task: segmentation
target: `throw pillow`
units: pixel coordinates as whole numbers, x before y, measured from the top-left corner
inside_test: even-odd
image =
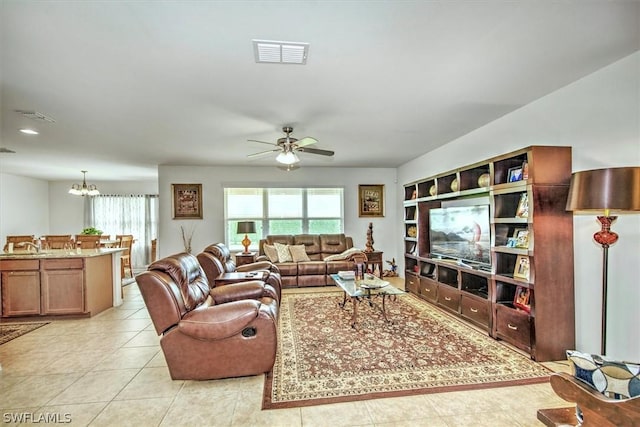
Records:
[[[633,397],[640,395],[640,365],[636,364],[611,360],[602,356],[586,354],[573,350],[568,350],[566,353],[571,365],[574,377],[586,383],[606,396],[617,399]],[[576,416],[580,423],[583,421],[582,410],[576,405]]]
[[[289,246],[289,250],[291,254],[293,262],[297,262],[310,261],[310,259],[306,253],[305,245],[303,244],[301,245],[293,245]]]
[[[575,377],[587,383],[600,392],[612,398],[618,398],[622,397],[627,398],[640,395],[640,365],[611,360],[601,356],[582,353],[575,351],[567,351],[567,356],[572,365]]]
[[[277,263],[279,258],[278,257],[278,253],[275,247],[276,246],[264,244],[266,245],[263,246],[265,254],[269,260],[273,263]]]
[[[278,254],[278,262],[282,263],[283,262],[291,262],[292,260],[291,254],[289,250],[289,245],[285,245],[275,242],[274,246]]]

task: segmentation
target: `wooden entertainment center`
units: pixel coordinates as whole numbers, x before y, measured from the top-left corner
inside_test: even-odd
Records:
[[[404,238],[405,284],[408,291],[487,331],[491,337],[503,340],[527,352],[537,361],[565,360],[565,350],[575,348],[575,332],[573,260],[573,216],[565,208],[571,175],[571,147],[531,146],[519,150],[404,185]],[[489,203],[490,243],[490,263],[476,263],[431,254],[429,210],[443,207],[459,205]],[[468,241],[472,249],[478,246],[478,242]]]

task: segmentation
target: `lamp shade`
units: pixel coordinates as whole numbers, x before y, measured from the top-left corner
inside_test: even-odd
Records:
[[[251,234],[256,232],[255,227],[255,222],[253,221],[239,221],[237,225],[237,233],[240,234]]]
[[[566,209],[570,211],[601,211],[606,210],[623,212],[628,211],[640,211],[640,167],[622,167],[618,168],[599,169],[576,172],[572,175]]]

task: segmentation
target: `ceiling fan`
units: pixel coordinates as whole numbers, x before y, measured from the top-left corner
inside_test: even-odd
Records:
[[[292,127],[285,126],[282,129],[286,136],[277,140],[277,143],[273,143],[256,140],[249,140],[247,141],[271,145],[277,147],[269,150],[247,155],[249,158],[253,158],[276,152],[280,152],[276,157],[276,161],[286,166],[279,168],[289,171],[299,168],[295,164],[300,161],[296,153],[300,152],[327,156],[333,156],[335,152],[328,150],[324,150],[310,147],[308,146],[317,143],[317,139],[310,137],[306,137],[299,140],[290,136],[293,131]]]

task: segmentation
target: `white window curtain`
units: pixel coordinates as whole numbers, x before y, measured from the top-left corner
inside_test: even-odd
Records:
[[[131,260],[133,268],[141,268],[150,263],[151,240],[157,238],[158,220],[158,195],[99,195],[88,198],[87,209],[85,217],[85,227],[95,227],[112,236],[124,234],[132,234],[135,240],[132,247]]]

